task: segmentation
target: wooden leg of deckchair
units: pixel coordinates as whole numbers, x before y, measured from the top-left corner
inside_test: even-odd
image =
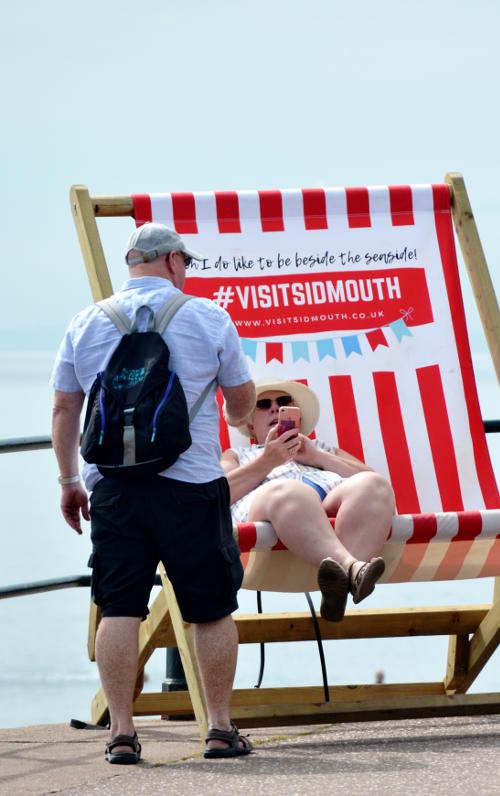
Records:
[[[89,659],[91,661],[95,661],[95,642],[97,630],[101,617],[101,613],[100,609],[91,598],[90,603],[89,615],[88,638],[87,646]]]
[[[133,698],[134,702],[141,693],[144,687],[145,675],[144,667],[138,670],[136,681],[134,689],[134,693]]]
[[[448,660],[450,677],[445,679],[445,687],[446,691],[465,693],[496,650],[500,642],[500,600],[496,600],[466,645],[464,641],[457,642],[455,655],[451,657],[455,661],[454,665],[450,664],[450,656]],[[464,658],[466,658],[466,666],[462,664]]]
[[[96,302],[110,295],[113,291],[95,218],[94,210],[86,187],[82,185],[76,185],[71,187],[70,196],[71,208],[82,252],[93,297]]]
[[[208,728],[208,718],[204,691],[195,653],[194,640],[194,626],[183,621],[173,588],[165,572],[163,565],[161,563],[160,570],[163,586],[179,651],[183,666],[195,717],[197,721],[202,742],[204,742]]]
[[[470,647],[469,636],[465,634],[455,635],[449,637],[447,668],[444,684],[446,693],[451,694],[457,692],[462,692],[467,689],[461,688],[462,679],[467,672]]]
[[[457,234],[484,331],[498,379],[500,382],[500,312],[491,277],[488,268],[462,174],[452,172],[445,175],[445,180],[452,188],[452,214]]]

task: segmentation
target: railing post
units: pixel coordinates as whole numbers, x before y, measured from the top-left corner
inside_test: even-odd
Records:
[[[162,683],[162,692],[179,691],[187,691],[188,687],[179,651],[177,647],[166,647],[166,676]],[[193,720],[194,715],[176,716],[162,715],[162,719],[167,720]]]
[[[177,647],[166,647],[166,677],[162,684],[162,691],[170,691],[187,690],[187,684],[183,667],[179,652]]]

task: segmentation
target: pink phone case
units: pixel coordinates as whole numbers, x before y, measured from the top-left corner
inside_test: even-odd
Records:
[[[279,408],[278,423],[278,436],[289,430],[296,428],[298,432],[300,426],[300,422],[301,416],[299,407],[291,406]]]

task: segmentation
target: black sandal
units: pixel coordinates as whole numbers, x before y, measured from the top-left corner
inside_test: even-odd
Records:
[[[352,569],[354,562],[349,569],[349,576],[350,590],[355,604],[359,603],[373,592],[376,583],[383,574],[385,570],[385,560],[379,556],[362,565],[353,579],[352,574]]]
[[[205,740],[206,743],[212,740],[217,740],[222,741],[228,744],[228,748],[216,748],[206,749],[204,753],[204,758],[210,759],[217,758],[226,758],[246,755],[252,752],[253,746],[247,736],[242,736],[233,722],[231,722],[231,729],[226,731],[215,728],[209,730]]]
[[[122,735],[118,735],[111,739],[105,750],[105,758],[109,763],[118,764],[135,764],[139,762],[141,754],[141,745],[138,740],[137,733],[132,736]],[[119,746],[123,746],[131,748],[133,752],[127,752],[113,753],[113,749]]]

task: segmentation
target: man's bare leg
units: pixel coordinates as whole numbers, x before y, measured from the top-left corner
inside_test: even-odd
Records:
[[[213,622],[195,624],[195,649],[206,700],[208,716],[209,729],[215,728],[223,730],[230,730],[230,717],[229,706],[232,692],[238,652],[238,633],[233,619],[230,615]],[[223,748],[228,745],[223,742],[214,740],[208,743],[208,748]]]
[[[111,738],[121,735],[133,736],[135,731],[133,720],[133,697],[137,675],[138,653],[138,634],[141,619],[133,617],[105,617],[100,622],[96,637],[96,658],[102,685],[109,707],[111,727]],[[131,751],[129,747],[117,747],[112,751],[116,754]]]

